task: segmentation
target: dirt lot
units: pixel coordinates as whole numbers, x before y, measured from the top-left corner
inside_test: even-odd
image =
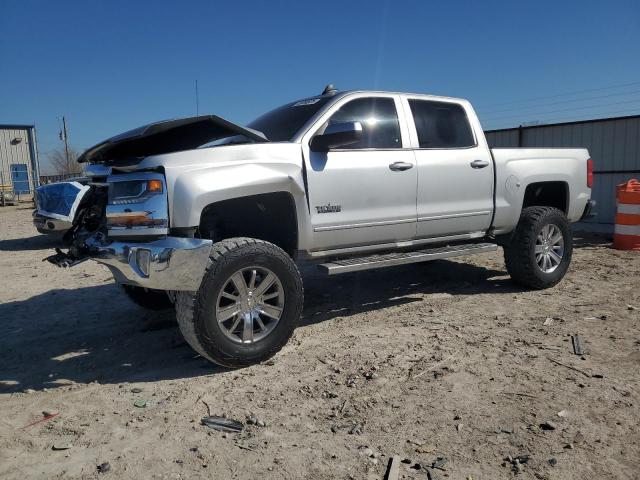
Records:
[[[41,262],[55,243],[32,229],[27,206],[0,208],[0,478],[332,478],[383,478],[390,459],[394,454],[412,461],[401,465],[401,478],[499,479],[505,478],[640,479],[640,255],[612,250],[604,238],[577,239],[573,265],[566,279],[554,289],[540,292],[523,291],[506,277],[501,252],[472,257],[341,276],[328,280],[305,268],[306,299],[302,322],[288,346],[270,362],[233,372],[202,361],[182,340],[172,313],[154,314],[132,304],[112,281],[107,269],[89,261],[68,271]],[[247,425],[240,434],[215,432],[199,424],[209,405],[211,412],[246,422],[250,416],[261,425]],[[582,357],[574,354],[570,334],[580,334],[586,351]],[[101,474],[96,466],[107,462],[110,470]],[[46,421],[43,412],[58,413]],[[146,407],[133,406],[145,399]]]

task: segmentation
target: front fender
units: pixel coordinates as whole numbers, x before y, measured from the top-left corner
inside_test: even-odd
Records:
[[[300,169],[290,164],[280,164],[276,165],[249,163],[251,164],[230,165],[222,167],[210,167],[180,172],[173,183],[173,191],[170,198],[170,218],[172,227],[191,227],[199,225],[202,212],[206,206],[220,201],[260,194],[279,192],[287,192],[297,199],[304,197],[304,186]]]

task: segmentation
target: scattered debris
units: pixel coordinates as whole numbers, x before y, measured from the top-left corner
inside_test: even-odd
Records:
[[[388,480],[399,480],[400,466],[401,462],[399,456],[394,456],[389,460],[389,465],[385,479]]]
[[[211,416],[211,409],[209,405],[206,401],[202,400],[202,403],[206,406],[207,410],[207,414],[210,418]]]
[[[524,465],[528,463],[531,457],[527,454],[522,454],[515,457],[513,457],[510,455],[504,459],[503,467],[504,466],[510,465],[512,471],[517,474],[522,473],[524,469]]]
[[[456,428],[457,432],[460,432],[462,430],[463,426],[463,424],[462,423],[458,423],[457,425],[456,423]]]
[[[584,349],[583,345],[582,340],[579,335],[575,334],[577,335],[572,335],[571,337],[573,348],[575,354],[580,356],[584,355]]]
[[[438,456],[434,462],[432,464],[432,468],[435,469],[445,470],[444,466],[448,461],[447,457]]]
[[[52,446],[52,450],[57,451],[67,450],[72,448],[74,446],[73,445],[69,443],[67,444],[55,444]]]
[[[531,398],[537,398],[537,396],[535,395],[525,393],[513,392],[502,392],[503,395],[510,395],[526,397]]]
[[[218,431],[236,433],[241,432],[244,426],[241,422],[235,420],[217,416],[209,416],[201,418],[201,424],[208,427]]]
[[[557,416],[564,418],[568,417],[570,416],[570,412],[567,410],[561,410],[561,411],[557,413]]]
[[[246,423],[249,425],[255,425],[259,427],[265,427],[267,423],[263,420],[256,417],[252,415],[248,415],[247,418]]]
[[[548,431],[557,429],[557,425],[553,422],[551,421],[547,421],[539,425],[542,430],[546,430]]]
[[[549,465],[554,466],[558,465],[557,464],[557,459],[553,457],[548,460]]]
[[[627,397],[631,395],[631,392],[627,390],[623,390],[615,386],[613,386],[612,389],[621,395],[625,397]]]
[[[43,422],[47,421],[59,415],[59,413],[57,412],[43,412],[43,418],[40,419],[30,423],[20,428],[24,429],[37,424]]]
[[[97,467],[97,471],[100,473],[105,473],[109,472],[111,468],[109,463],[107,462],[103,462],[103,463],[98,465]]]
[[[364,429],[363,425],[359,424],[354,424],[351,428],[348,433],[351,434],[355,434],[360,435]]]
[[[131,389],[131,393],[138,394],[138,393],[142,393],[142,389],[137,387]]]
[[[628,304],[627,305],[627,310],[634,311],[632,310],[637,310],[638,308],[632,305]]]
[[[553,318],[549,317],[544,321],[543,325],[546,326],[550,326],[553,322]]]
[[[373,380],[377,378],[378,378],[378,374],[374,371],[368,371],[369,372],[365,372],[363,375],[366,380]]]
[[[145,408],[149,405],[148,404],[147,400],[143,399],[139,399],[134,402],[134,406],[138,408]]]
[[[432,371],[443,364],[444,363],[455,357],[455,353],[438,362],[414,376],[413,377],[413,378],[417,378]],[[411,375],[411,371],[410,370],[409,375]]]
[[[582,370],[567,364],[561,362],[557,360],[550,357],[547,358],[551,361],[551,362],[582,374],[583,375],[587,377],[591,377],[591,374],[588,373]]]

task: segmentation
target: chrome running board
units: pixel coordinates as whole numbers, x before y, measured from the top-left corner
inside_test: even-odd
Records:
[[[344,259],[338,259],[330,262],[319,264],[318,267],[321,272],[331,275],[379,268],[409,264],[473,254],[495,251],[499,247],[495,244],[489,243],[479,243],[477,244],[469,244],[450,246],[404,252],[398,252],[360,257],[351,257]]]

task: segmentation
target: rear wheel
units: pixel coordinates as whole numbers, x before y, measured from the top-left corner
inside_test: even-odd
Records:
[[[173,304],[170,299],[166,291],[162,290],[149,289],[141,287],[126,285],[122,285],[123,289],[127,295],[133,302],[142,307],[147,309],[156,311],[167,310],[173,308]]]
[[[514,235],[509,244],[504,247],[504,254],[507,270],[515,282],[534,289],[542,289],[554,286],[563,278],[570,265],[572,254],[572,234],[569,222],[563,212],[551,207],[536,206],[525,208],[522,213]]]
[[[198,292],[178,292],[176,298],[176,309],[179,326],[187,342],[199,353],[213,362],[230,367],[242,367],[268,359],[280,350],[291,336],[300,316],[303,302],[303,290],[301,277],[293,260],[279,247],[261,240],[246,238],[233,238],[216,243],[212,247],[209,265]]]

